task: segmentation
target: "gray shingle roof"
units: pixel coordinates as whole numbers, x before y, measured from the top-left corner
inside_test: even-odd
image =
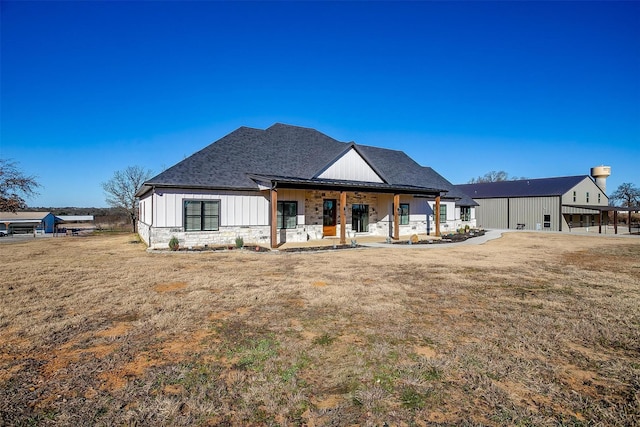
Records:
[[[310,180],[348,149],[353,146],[390,186],[414,187],[424,189],[449,190],[443,185],[447,181],[430,168],[423,168],[403,152],[338,141],[313,129],[281,124],[276,124],[264,130],[245,127],[241,127],[147,181],[144,187],[159,186],[254,190],[258,188],[256,182],[248,175],[276,176]]]
[[[312,178],[313,173],[339,154],[343,150],[344,144],[313,129],[276,124],[265,130],[243,127],[236,130],[147,181],[146,185],[158,185],[239,189],[257,189],[256,184],[245,174],[249,173],[262,174],[270,174],[306,178]]]
[[[473,199],[460,189],[447,180],[430,167],[422,167],[427,170],[432,177],[431,179],[439,185],[439,186],[449,191],[446,194],[442,199],[455,199],[456,206],[478,206],[478,203],[473,200]]]
[[[517,197],[554,196],[560,196],[571,190],[575,186],[581,182],[586,178],[591,179],[588,175],[573,176],[522,180],[456,185],[455,187],[467,194],[475,199],[488,198]]]

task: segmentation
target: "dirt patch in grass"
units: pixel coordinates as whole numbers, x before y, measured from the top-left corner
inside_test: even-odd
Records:
[[[458,246],[436,251],[385,249],[256,254],[250,251],[211,251],[192,256],[182,253],[147,253],[142,245],[131,245],[132,235],[106,235],[74,239],[41,239],[13,244],[3,257],[5,267],[0,296],[0,425],[489,425],[638,425],[640,414],[640,240],[536,233],[511,233],[480,246]]]

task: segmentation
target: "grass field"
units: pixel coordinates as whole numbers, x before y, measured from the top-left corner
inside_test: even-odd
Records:
[[[309,425],[490,425],[598,425],[627,426],[640,424],[640,240],[536,233],[511,233],[483,245],[421,249],[362,249],[305,253],[257,253],[237,250],[202,253],[149,253],[131,234],[43,239],[0,245],[2,265],[0,321],[0,425]]]

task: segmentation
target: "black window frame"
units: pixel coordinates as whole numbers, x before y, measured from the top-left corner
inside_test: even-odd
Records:
[[[469,206],[461,206],[460,208],[460,212],[461,220],[466,222],[471,221],[471,207]]]
[[[214,231],[219,231],[220,227],[220,216],[221,200],[214,200],[184,199],[183,202],[183,224],[185,232]],[[200,204],[199,215],[189,214],[187,209],[190,204],[196,204],[196,203]],[[199,218],[200,228],[194,228],[193,225],[189,226],[189,218]],[[207,214],[206,206],[210,206],[217,205],[217,215]],[[216,228],[207,228],[207,224],[211,222],[206,220],[208,218],[216,218]]]
[[[293,229],[297,228],[298,224],[298,201],[277,201],[277,210],[276,227],[279,229]],[[285,205],[290,206],[294,206],[294,214],[289,213],[285,216]],[[285,218],[292,218],[295,220],[292,226],[285,226]]]
[[[447,205],[445,204],[441,204],[440,207],[440,223],[446,223],[447,221]]]
[[[400,211],[399,212],[399,224],[402,225],[409,225],[410,221],[410,204],[408,203],[400,203],[399,206]]]

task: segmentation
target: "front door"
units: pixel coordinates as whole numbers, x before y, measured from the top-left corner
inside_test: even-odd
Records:
[[[337,211],[336,206],[336,199],[325,199],[323,202],[323,236],[336,236],[336,215]]]

